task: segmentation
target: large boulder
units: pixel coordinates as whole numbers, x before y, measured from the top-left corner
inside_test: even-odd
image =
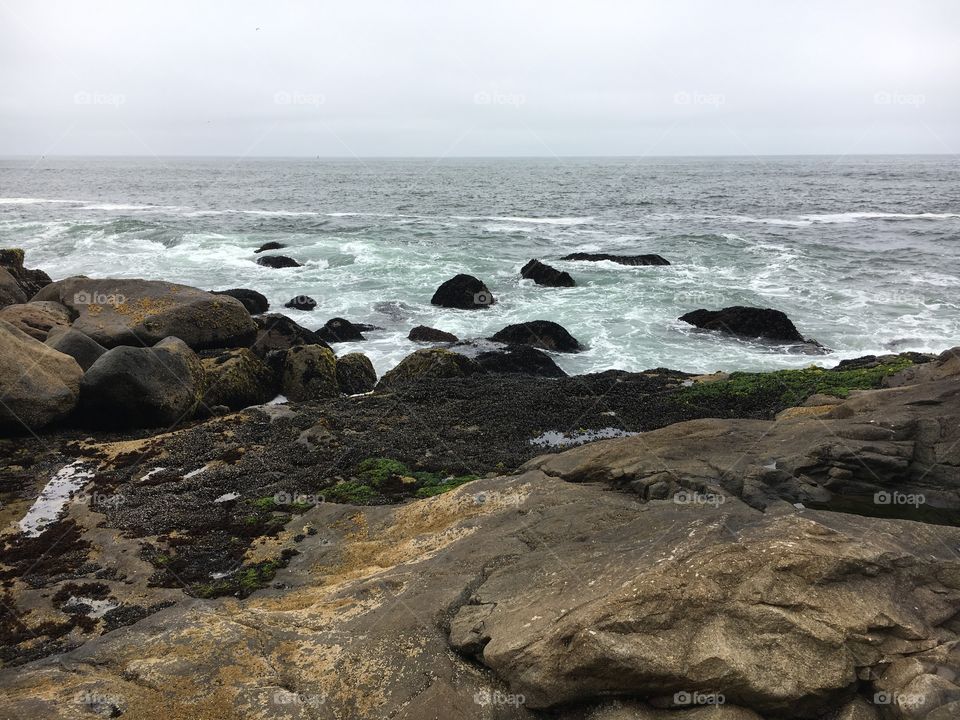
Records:
[[[459,341],[458,337],[451,333],[426,326],[420,325],[412,328],[408,335],[408,339],[415,342],[427,342],[434,343],[438,342],[447,343],[453,343]]]
[[[203,365],[196,355],[180,338],[168,337],[150,348],[123,346],[116,347],[102,355],[85,373],[80,384],[80,408],[82,421],[86,426],[97,427],[136,428],[173,426],[192,417],[202,398],[205,383]]]
[[[10,304],[25,303],[42,288],[51,282],[50,277],[43,271],[36,269],[28,269],[24,267],[25,255],[23,249],[0,249],[0,308]]]
[[[388,389],[421,378],[445,378],[470,376],[481,370],[475,361],[461,354],[442,348],[429,348],[416,351],[402,360],[399,364],[384,375],[378,385],[378,389]]]
[[[360,327],[343,318],[332,318],[318,331],[318,335],[325,341],[329,343],[356,341],[366,340]]]
[[[249,349],[239,348],[219,352],[202,358],[206,381],[206,385],[202,401],[207,408],[222,406],[235,410],[264,403],[276,396],[279,386],[274,372],[262,359]]]
[[[584,348],[567,330],[557,323],[544,320],[537,320],[528,322],[509,325],[494,334],[490,339],[497,342],[527,345],[557,352],[578,352]]]
[[[248,312],[240,301],[225,295],[217,295],[192,287],[165,282],[134,279],[95,280],[81,277],[73,277],[47,285],[33,300],[52,300],[67,306],[76,316],[72,326],[108,348],[129,345],[141,347],[154,345],[166,337],[178,337],[193,349],[219,348],[249,345],[255,336],[256,327]]]
[[[330,349],[317,345],[302,345],[293,347],[286,351],[283,361],[281,384],[281,391],[288,399],[300,401],[331,398],[339,396],[339,389],[337,380],[335,355]]]
[[[431,304],[449,308],[466,309],[480,309],[488,307],[496,302],[494,297],[485,284],[475,277],[465,274],[459,274],[440,285],[431,299]]]
[[[560,260],[571,261],[609,261],[624,265],[633,266],[661,266],[670,265],[670,262],[659,255],[655,254],[627,255],[619,255],[604,253],[597,253],[577,252],[566,255]]]
[[[57,351],[73,357],[84,371],[90,368],[98,358],[107,351],[104,347],[83,333],[70,327],[57,326],[52,328],[46,337],[45,344]]]
[[[258,315],[266,312],[269,308],[269,303],[267,299],[263,294],[251,289],[236,288],[218,291],[212,291],[213,294],[230,296],[240,301],[251,315]]]
[[[560,271],[535,259],[531,259],[528,263],[523,266],[521,270],[521,276],[526,279],[532,279],[536,284],[551,287],[574,287],[576,283],[567,271]]]
[[[373,390],[377,381],[377,375],[372,363],[368,357],[361,353],[348,353],[336,359],[336,377],[340,391],[345,394],[351,395],[369,392]]]
[[[56,351],[18,329],[10,323],[0,320],[0,429],[19,433],[33,432],[55,421],[67,417],[77,404],[82,369],[72,357]]]
[[[280,350],[284,351],[295,346],[308,345],[317,345],[328,348],[330,347],[318,333],[303,327],[287,316],[279,313],[272,313],[253,318],[257,329],[256,337],[251,345],[251,349],[263,358],[270,352]]]
[[[547,353],[528,345],[513,345],[503,349],[480,352],[474,359],[483,371],[494,374],[519,374],[546,377],[565,377],[566,374]]]
[[[733,306],[715,311],[700,309],[686,313],[678,319],[700,328],[748,338],[759,338],[786,343],[804,342],[804,339],[793,323],[782,311],[744,306]]]
[[[70,326],[72,319],[70,311],[64,306],[57,302],[47,301],[35,301],[22,304],[11,305],[0,309],[0,319],[7,321],[22,331],[42,342],[46,339],[51,328]]]
[[[265,256],[261,257],[256,260],[257,264],[266,267],[278,269],[287,268],[302,267],[301,263],[289,257],[280,255],[274,255],[270,256]]]

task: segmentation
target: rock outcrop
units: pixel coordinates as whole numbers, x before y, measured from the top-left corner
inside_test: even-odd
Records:
[[[408,335],[408,339],[415,342],[448,343],[454,343],[459,341],[458,337],[452,333],[429,327],[421,325],[412,328]]]
[[[85,373],[80,383],[80,422],[89,427],[129,428],[170,427],[190,419],[201,401],[205,384],[202,362],[182,339],[170,336],[149,348],[124,346],[116,347],[102,355]]]
[[[43,342],[52,328],[70,326],[72,319],[70,311],[64,306],[57,302],[45,301],[37,301],[12,305],[0,309],[0,319],[8,322],[32,337]]]
[[[303,311],[312,311],[317,307],[317,302],[311,297],[304,295],[300,295],[293,298],[284,304],[284,307],[291,309],[295,309]]]
[[[40,269],[28,269],[24,267],[25,255],[23,249],[0,249],[0,308],[12,304],[25,303],[43,287],[51,282],[50,277]]]
[[[58,327],[51,328],[44,343],[57,351],[73,357],[84,371],[90,368],[98,358],[107,351],[104,347],[83,333],[70,327]]]
[[[336,371],[336,361],[333,352],[328,348],[317,345],[302,345],[293,347],[286,351],[283,364],[281,384],[281,392],[291,400],[302,401],[336,397],[339,393]]]
[[[548,354],[528,345],[514,345],[500,350],[486,351],[478,353],[474,359],[483,371],[495,374],[519,374],[546,377],[565,377],[566,373],[562,370]]]
[[[240,301],[251,315],[257,315],[268,312],[269,307],[269,303],[266,297],[261,293],[251,289],[236,288],[218,291],[211,291],[213,294],[230,296]]]
[[[574,287],[576,283],[567,271],[560,271],[535,259],[532,259],[521,268],[521,277],[533,280],[536,284],[549,287]]]
[[[256,334],[256,326],[241,302],[229,296],[212,294],[192,287],[159,281],[132,279],[95,280],[81,277],[74,277],[46,285],[33,300],[50,300],[64,304],[76,317],[71,326],[108,348],[126,345],[138,347],[152,346],[167,337],[177,337],[194,349],[248,346]]]
[[[46,345],[18,329],[8,322],[0,320],[0,430],[19,434],[33,432],[54,422],[65,418],[73,411],[78,401],[80,381],[83,371],[73,358]]]
[[[633,266],[661,266],[670,265],[670,262],[661,256],[656,254],[626,255],[619,255],[604,253],[597,253],[577,252],[566,255],[560,260],[569,261],[609,261],[624,265]]]
[[[361,353],[350,353],[336,358],[336,378],[341,394],[352,395],[373,391],[377,381],[377,375],[373,365],[369,358]]]
[[[254,250],[254,253],[259,253],[270,250],[277,250],[286,247],[286,245],[282,243],[275,241],[269,241],[269,242],[262,244],[258,249]]]
[[[301,326],[286,315],[275,313],[271,313],[254,318],[257,331],[256,337],[250,347],[255,352],[262,357],[275,350],[286,350],[292,347],[303,345],[318,345],[329,348],[327,344],[318,333]]]
[[[269,256],[263,256],[256,259],[257,264],[265,267],[277,269],[301,267],[301,263],[289,257],[280,255],[273,255]]]
[[[384,374],[378,385],[378,389],[388,389],[407,382],[421,378],[446,378],[470,376],[479,371],[479,367],[475,361],[461,354],[442,348],[430,348],[416,351],[402,360],[397,366]]]
[[[247,406],[265,403],[274,397],[279,389],[279,383],[272,369],[265,364],[262,359],[248,348],[221,351],[211,356],[203,357],[201,361],[205,372],[206,383],[202,400],[203,405],[209,408],[224,406],[232,410],[238,410]]]
[[[354,324],[343,318],[331,318],[324,325],[317,333],[323,340],[329,343],[347,342],[354,341],[361,341],[365,339],[360,326]]]
[[[748,338],[760,338],[773,341],[791,343],[804,342],[804,339],[791,320],[781,311],[770,309],[741,306],[733,306],[715,311],[700,309],[685,314],[678,319],[700,328]]]
[[[496,301],[493,295],[484,283],[477,278],[466,274],[459,274],[440,285],[432,297],[431,304],[443,307],[469,310],[486,308],[495,303]]]
[[[584,347],[567,330],[557,323],[544,320],[537,320],[528,322],[513,324],[505,327],[493,335],[490,339],[496,342],[511,344],[527,345],[556,352],[580,352]]]

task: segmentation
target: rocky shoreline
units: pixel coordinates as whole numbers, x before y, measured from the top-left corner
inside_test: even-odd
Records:
[[[424,346],[379,379],[362,353],[335,354],[337,342],[362,339],[368,327],[335,317],[316,333],[272,313],[254,290],[205,291],[156,281],[73,278],[57,282],[25,266],[22,252],[0,250],[0,424],[3,601],[0,717],[259,717],[534,718],[807,718],[947,720],[960,712],[960,354],[905,354],[843,362],[836,368],[698,376],[667,369],[565,376],[550,353],[578,351],[583,344],[555,323],[539,319],[505,328],[489,339],[462,340],[430,327],[410,330]],[[690,318],[705,331],[813,346],[781,312],[727,307]],[[461,274],[437,289],[435,303],[477,312],[497,301],[482,280]],[[558,293],[575,281],[533,260],[523,274]],[[626,256],[626,264],[665,264],[659,256]]]

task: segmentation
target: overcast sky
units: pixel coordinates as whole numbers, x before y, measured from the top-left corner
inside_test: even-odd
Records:
[[[446,0],[299,2],[179,2],[0,0],[0,154],[227,155],[231,156],[722,155],[826,153],[960,153],[960,7],[958,0],[869,1],[707,0],[456,1]]]

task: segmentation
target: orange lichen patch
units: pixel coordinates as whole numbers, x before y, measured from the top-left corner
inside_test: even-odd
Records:
[[[169,309],[175,305],[173,300],[162,298],[143,297],[133,300],[129,300],[125,303],[114,306],[114,311],[118,314],[130,317],[134,323],[138,323],[142,322],[148,318],[161,313]]]

